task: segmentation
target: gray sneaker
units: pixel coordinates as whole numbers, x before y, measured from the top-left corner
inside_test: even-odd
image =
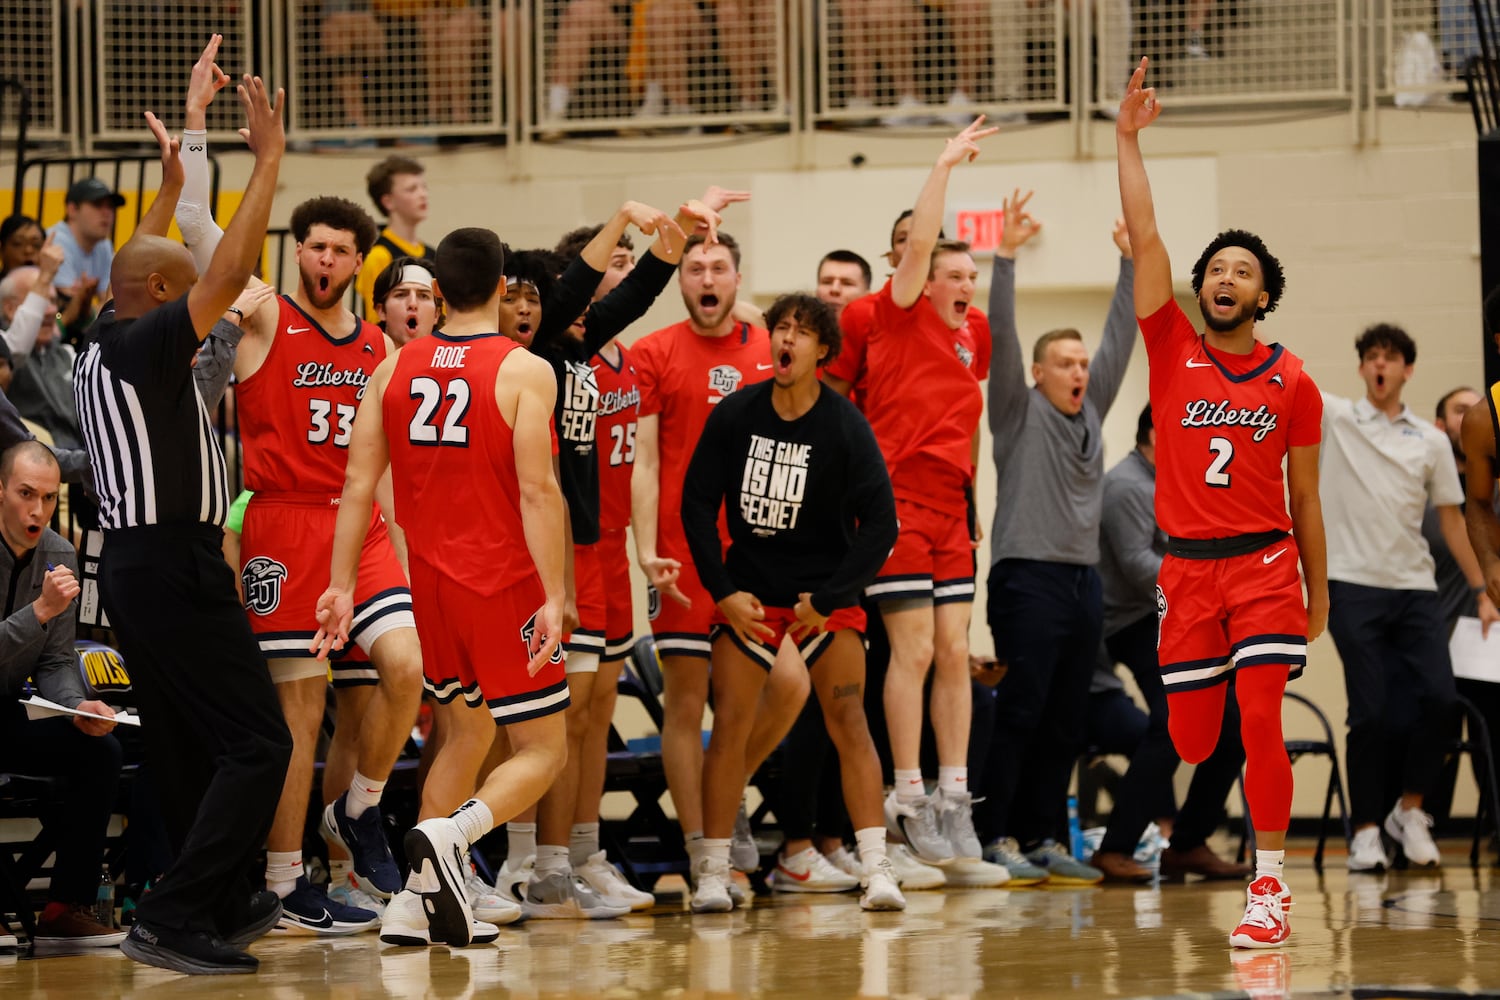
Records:
[[[887,797],[884,804],[884,812],[888,829],[904,840],[917,858],[929,864],[946,864],[954,858],[952,844],[939,827],[937,814],[930,797],[925,797],[907,802],[901,801],[893,790]]]
[[[1020,850],[1017,840],[1012,837],[998,838],[985,848],[983,855],[985,861],[1004,867],[1010,875],[1006,883],[1010,887],[1035,885],[1048,880],[1048,871],[1033,864]]]
[[[1052,840],[1047,840],[1039,847],[1026,855],[1027,859],[1037,866],[1046,870],[1049,884],[1062,886],[1073,885],[1094,885],[1103,881],[1103,872],[1076,859],[1060,844]]]
[[[538,871],[526,889],[526,896],[523,911],[527,919],[604,919],[624,916],[631,911],[628,905],[608,903],[580,878],[570,872],[552,872],[544,875]]]
[[[968,792],[950,793],[940,789],[935,796],[939,830],[950,844],[954,858],[980,860],[982,853],[982,847],[974,827],[972,810],[973,796]]]

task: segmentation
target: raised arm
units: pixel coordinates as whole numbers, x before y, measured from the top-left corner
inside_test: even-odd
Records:
[[[282,115],[284,92],[278,89],[273,103],[262,79],[246,75],[237,92],[246,114],[248,127],[240,131],[256,158],[240,204],[210,264],[188,295],[189,312],[200,339],[207,336],[213,325],[242,292],[252,275],[263,245],[285,143]]]
[[[144,235],[166,237],[184,184],[183,165],[180,156],[180,140],[169,136],[165,127],[152,112],[146,111],[145,115],[148,125],[159,146],[162,176],[161,184],[156,197],[137,225],[136,231]]]
[[[1018,252],[1042,227],[1024,209],[1033,192],[1021,193],[1018,188],[1004,203],[1004,222],[1000,245],[996,248],[988,301],[992,338],[988,384],[988,415],[997,467],[1003,466],[1017,440],[1016,433],[1024,419],[1027,406],[1024,353],[1020,343],[1015,313],[1015,263]]]
[[[1485,400],[1466,411],[1461,428],[1462,445],[1466,458],[1465,492],[1466,496],[1465,517],[1469,541],[1484,575],[1487,591],[1491,601],[1500,604],[1500,520],[1495,511],[1496,478],[1500,470],[1496,462],[1497,448],[1494,417],[1490,400]]]
[[[996,133],[998,128],[982,128],[985,116],[981,115],[960,133],[949,139],[922,188],[913,209],[912,224],[905,254],[892,277],[891,293],[893,302],[900,308],[910,308],[921,296],[929,274],[932,253],[941,232],[948,181],[952,168],[961,162],[974,160],[980,152],[978,141]]]
[[[182,160],[184,175],[184,186],[177,206],[176,219],[179,229],[200,273],[207,268],[223,234],[212,214],[207,153],[206,110],[220,89],[228,84],[229,78],[215,63],[223,35],[214,34],[193,68],[185,104]]]
[[[1087,392],[1089,398],[1098,409],[1102,417],[1108,414],[1122,384],[1136,340],[1137,327],[1133,303],[1135,274],[1130,241],[1123,219],[1117,219],[1111,235],[1120,253],[1120,261],[1116,287],[1108,312],[1100,347],[1092,361]]]
[[[1151,316],[1172,297],[1170,261],[1158,231],[1150,185],[1139,143],[1139,131],[1154,122],[1161,110],[1155,88],[1144,87],[1148,59],[1144,57],[1130,78],[1117,121],[1117,150],[1119,182],[1123,212],[1134,260],[1134,303],[1137,317]]]

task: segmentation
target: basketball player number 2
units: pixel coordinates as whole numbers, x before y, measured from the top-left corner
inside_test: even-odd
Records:
[[[1234,456],[1233,444],[1229,439],[1221,437],[1213,437],[1209,443],[1210,450],[1215,454],[1205,474],[1205,482],[1209,485],[1215,487],[1229,487],[1232,479],[1226,470]]]
[[[412,443],[463,446],[468,445],[468,428],[462,424],[470,402],[470,387],[465,379],[455,378],[442,387],[431,377],[417,377],[411,381],[411,398],[421,400],[409,425],[409,438]],[[452,401],[440,428],[433,420],[444,397]]]

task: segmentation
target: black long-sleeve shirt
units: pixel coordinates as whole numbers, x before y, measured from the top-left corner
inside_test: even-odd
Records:
[[[562,482],[575,544],[593,544],[599,540],[599,470],[595,446],[599,393],[591,360],[599,349],[647,311],[675,272],[676,266],[648,253],[608,295],[593,304],[588,302],[603,275],[579,258],[572,262],[548,296],[531,350],[553,365],[558,387],[554,418],[557,431]],[[565,331],[586,307],[584,340],[574,341]]]
[[[722,399],[710,415],[691,460],[684,488],[681,516],[691,554],[701,581],[716,602],[739,590],[754,594],[766,607],[793,607],[802,592],[810,592],[813,608],[823,615],[856,604],[863,588],[874,579],[897,539],[897,524],[891,484],[878,445],[863,415],[846,399],[824,386],[809,412],[793,421],[784,420],[772,406],[773,383],[767,380]],[[726,511],[731,544],[727,556],[722,555],[717,521],[721,504]]]

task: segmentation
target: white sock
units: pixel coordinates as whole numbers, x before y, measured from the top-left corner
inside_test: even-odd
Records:
[[[569,856],[569,850],[568,846],[538,844],[536,850],[536,862],[535,869],[537,877],[543,877],[547,875],[556,873],[567,874],[572,871]]]
[[[346,798],[345,811],[350,819],[358,819],[367,808],[379,806],[386,781],[376,781],[366,777],[355,770]]]
[[[455,822],[460,833],[469,845],[473,844],[494,828],[494,819],[490,808],[483,802],[477,799],[470,799],[449,815]]]
[[[726,868],[729,864],[731,839],[711,839],[705,838],[701,840],[702,848],[702,856],[714,859],[722,863]]]
[[[895,791],[898,801],[907,802],[919,800],[927,796],[920,769],[895,769],[894,774],[894,783]]]
[[[860,862],[867,872],[886,857],[885,828],[881,826],[861,829],[855,831],[857,850]]]
[[[276,893],[280,898],[284,898],[294,890],[297,880],[305,874],[301,850],[288,852],[267,852],[266,879],[267,889]]]
[[[571,863],[576,869],[587,863],[588,859],[599,851],[599,822],[575,824],[571,827],[569,845]]]
[[[329,866],[329,889],[349,885],[349,878],[353,871],[352,859],[330,859]]]
[[[535,856],[536,851],[536,824],[511,821],[506,824],[508,849],[507,854],[507,864],[510,871],[518,871],[527,857]]]
[[[1256,849],[1255,874],[1257,878],[1268,875],[1274,876],[1278,879],[1283,880],[1285,850],[1277,851],[1260,850]]]
[[[969,791],[967,781],[967,766],[939,766],[939,790],[955,794],[967,793]]]

